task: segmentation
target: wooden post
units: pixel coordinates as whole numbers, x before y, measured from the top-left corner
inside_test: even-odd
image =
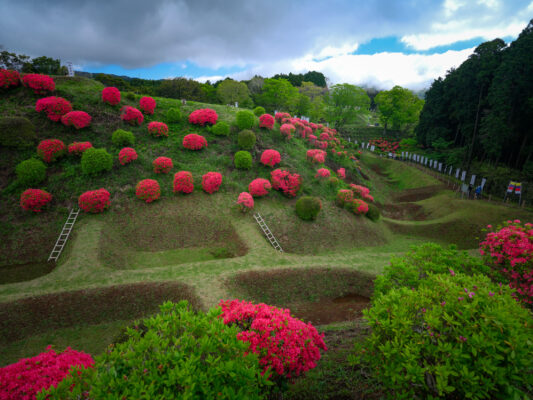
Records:
[[[489,203],[491,200],[492,196],[493,195],[489,194],[488,199]]]
[[[526,201],[524,199],[522,202],[522,208],[525,208]]]

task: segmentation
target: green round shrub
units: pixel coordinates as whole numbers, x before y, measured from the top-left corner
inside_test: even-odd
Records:
[[[135,137],[133,133],[129,131],[127,131],[120,129],[118,129],[112,133],[112,142],[116,147],[130,146],[134,145],[135,141]]]
[[[234,160],[235,167],[239,169],[250,169],[252,166],[252,158],[251,154],[247,151],[237,151],[239,152],[235,153]]]
[[[374,204],[368,203],[368,207],[369,207],[367,214],[366,212],[366,217],[375,222],[375,221],[379,220],[380,216],[380,212],[378,208]]]
[[[310,196],[304,196],[297,201],[295,205],[296,214],[303,220],[315,220],[322,207],[322,204],[319,198]]]
[[[169,302],[160,305],[160,313],[142,321],[139,325],[127,331],[127,341],[116,344],[96,358],[94,368],[85,369],[81,374],[74,373],[61,381],[56,388],[52,387],[40,394],[41,398],[66,399],[90,398],[95,399],[250,399],[264,399],[267,392],[267,373],[263,377],[257,356],[249,351],[249,344],[237,338],[239,331],[237,324],[230,326],[224,324],[220,308],[212,309],[207,313],[191,311],[185,300],[177,304]],[[86,396],[82,396],[82,391],[87,391]]]
[[[46,164],[39,160],[32,158],[23,161],[18,164],[15,169],[18,181],[22,184],[28,186],[37,185],[42,182],[46,179]]]
[[[236,123],[239,129],[242,130],[246,129],[250,129],[254,126],[255,120],[255,116],[253,112],[246,110],[242,110],[237,112],[236,117]]]
[[[166,113],[166,121],[170,123],[175,123],[180,122],[182,117],[181,111],[179,108],[173,107],[175,108],[170,108]]]
[[[406,287],[392,289],[388,293],[373,299],[371,308],[364,311],[364,317],[373,331],[364,342],[356,343],[354,355],[349,359],[356,365],[374,373],[374,377],[392,398],[401,399],[453,398],[458,399],[518,399],[527,398],[526,392],[532,388],[533,376],[525,372],[533,369],[533,348],[531,344],[531,314],[511,296],[512,290],[506,285],[500,287],[482,275],[471,276],[449,273],[432,275],[422,281],[417,290]]]
[[[258,117],[266,113],[266,111],[264,107],[260,106],[257,106],[253,111],[254,114]]]
[[[336,177],[330,177],[327,182],[329,187],[335,188],[340,184],[340,180]]]
[[[125,94],[125,98],[128,100],[133,101],[135,100],[135,94],[131,92],[126,92]]]
[[[211,132],[216,135],[219,136],[228,136],[230,132],[230,128],[229,124],[223,121],[220,121],[211,127]]]
[[[113,163],[113,159],[111,155],[104,149],[88,148],[83,154],[81,160],[81,167],[84,174],[89,175],[96,175],[104,171],[108,171],[112,169]]]
[[[23,148],[33,146],[37,137],[34,126],[29,119],[21,117],[4,117],[0,119],[0,146]]]
[[[256,142],[256,137],[254,132],[246,129],[247,130],[242,130],[238,135],[238,142],[239,146],[243,149],[252,149],[254,146]]]

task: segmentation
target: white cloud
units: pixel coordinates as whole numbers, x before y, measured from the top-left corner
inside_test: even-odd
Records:
[[[313,53],[308,56],[309,58],[320,59],[331,57],[335,57],[337,56],[349,54],[357,50],[359,43],[345,43],[340,46],[336,47],[332,46],[327,46],[323,48],[319,51]]]
[[[204,83],[209,80],[212,84],[213,83],[217,81],[222,80],[226,78],[226,76],[216,75],[212,75],[214,76],[202,76],[194,78],[193,79],[202,83]]]

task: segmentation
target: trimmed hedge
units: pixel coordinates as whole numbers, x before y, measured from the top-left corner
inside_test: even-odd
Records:
[[[0,146],[15,147],[21,148],[33,146],[37,137],[34,126],[29,119],[21,117],[4,117],[0,119]]]
[[[223,121],[220,121],[216,123],[216,124],[212,126],[211,131],[214,134],[218,136],[228,136],[230,132],[230,128],[229,124]]]
[[[118,129],[113,132],[112,137],[112,142],[116,147],[130,146],[134,145],[135,141],[135,137],[133,133],[129,131],[127,131],[120,129]]]
[[[15,171],[19,182],[24,185],[29,186],[37,185],[42,182],[46,179],[46,167],[45,163],[39,160],[32,158],[23,161],[16,166]]]
[[[244,149],[248,150],[253,148],[256,142],[256,136],[254,132],[250,130],[242,130],[238,135],[238,145],[243,149]]]
[[[235,167],[239,169],[250,169],[252,166],[252,158],[251,154],[247,151],[237,151],[239,152],[235,153],[234,160]]]
[[[296,213],[302,220],[315,220],[322,207],[322,204],[319,198],[310,196],[304,196],[299,199],[296,203],[295,207]]]
[[[236,117],[236,123],[239,129],[242,130],[246,129],[250,129],[254,126],[255,120],[255,116],[253,112],[246,110],[242,110],[237,112]]]
[[[81,160],[81,167],[84,174],[89,175],[96,175],[102,172],[111,170],[113,165],[113,157],[104,149],[88,148],[83,154]]]

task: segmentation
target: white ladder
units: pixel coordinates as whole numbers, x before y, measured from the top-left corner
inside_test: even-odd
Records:
[[[65,223],[60,234],[48,259],[48,261],[57,261],[67,241],[78,216],[80,211],[79,208],[76,209],[72,208],[66,222]]]
[[[253,215],[257,223],[258,223],[266,237],[274,248],[275,249],[281,252],[283,252],[283,250],[278,242],[272,233],[259,213],[257,213]]]

